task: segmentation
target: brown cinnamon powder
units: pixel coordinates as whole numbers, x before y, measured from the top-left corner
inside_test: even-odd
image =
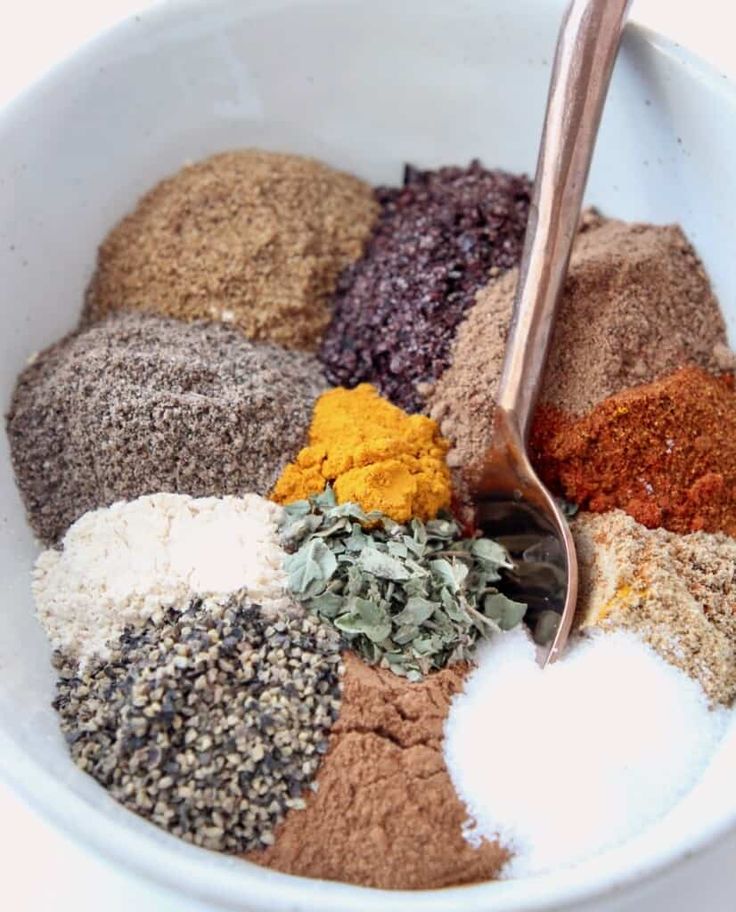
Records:
[[[442,755],[442,730],[451,699],[461,689],[467,668],[461,664],[452,666],[413,684],[387,670],[367,666],[351,652],[346,655],[341,713],[333,729],[329,750],[316,777],[317,791],[307,798],[306,810],[292,810],[276,833],[276,843],[265,851],[248,855],[248,859],[284,872],[387,889],[431,889],[486,880],[495,877],[508,856],[499,845],[486,842],[474,849],[464,838],[460,829],[468,814],[452,786]]]

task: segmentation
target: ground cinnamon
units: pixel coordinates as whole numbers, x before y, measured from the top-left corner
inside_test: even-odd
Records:
[[[456,664],[413,684],[387,670],[367,666],[351,652],[345,656],[341,713],[332,733],[330,748],[317,776],[317,791],[308,797],[306,809],[291,811],[276,834],[275,844],[264,852],[249,854],[249,860],[292,874],[343,881],[386,889],[433,889],[494,878],[508,856],[499,845],[486,842],[474,849],[460,832],[467,815],[452,786],[442,755],[442,730],[452,696],[461,689],[467,668]]]
[[[568,499],[596,513],[620,507],[643,525],[684,533],[701,530],[736,535],[736,396],[731,378],[716,378],[697,368],[689,366],[659,380],[609,397],[584,417],[576,419],[548,406],[538,409],[531,443],[542,479]]]

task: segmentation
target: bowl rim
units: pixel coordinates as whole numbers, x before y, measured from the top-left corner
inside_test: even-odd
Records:
[[[432,890],[386,890],[283,874],[194,847],[144,821],[151,834],[126,829],[100,806],[80,805],[79,797],[38,763],[0,725],[0,778],[44,820],[84,850],[155,886],[220,909],[267,908],[284,912],[312,908],[333,912],[386,909],[387,903],[406,912],[427,912],[454,909],[460,901],[467,912],[570,909],[613,892],[620,894],[654,881],[678,863],[699,856],[730,831],[736,831],[736,804],[710,819],[686,845],[663,845],[624,867],[600,865],[602,872],[592,879],[584,873],[597,859],[557,872],[519,881],[491,881]],[[34,103],[55,80],[82,68],[108,44],[125,43],[128,31],[143,26],[168,26],[204,8],[199,0],[162,1],[147,9],[135,11],[104,28],[51,64],[30,84],[0,106],[0,124]],[[706,84],[710,92],[726,95],[736,114],[736,81],[678,43],[635,21],[628,21],[626,34],[688,70],[691,77]],[[240,0],[243,14],[260,0]],[[269,0],[273,2],[293,3],[305,0]]]

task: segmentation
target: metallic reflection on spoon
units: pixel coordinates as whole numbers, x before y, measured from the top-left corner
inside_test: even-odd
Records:
[[[527,604],[526,621],[540,647],[540,661],[543,665],[555,659],[567,640],[573,620],[577,594],[577,564],[574,543],[566,520],[559,506],[534,473],[520,440],[501,411],[496,414],[495,443],[475,488],[476,523],[483,532],[506,546],[515,562],[515,569],[505,574],[501,588],[510,598]]]
[[[525,448],[545,364],[580,212],[592,154],[629,0],[572,0],[561,25],[551,79],[546,114],[512,319],[496,401],[493,444],[474,490],[478,524],[488,536],[507,541],[519,566],[506,581],[508,595],[529,605],[529,617],[538,638],[552,645],[539,656],[542,665],[554,660],[563,648],[573,623],[577,594],[578,573],[574,542],[561,509],[533,471]]]

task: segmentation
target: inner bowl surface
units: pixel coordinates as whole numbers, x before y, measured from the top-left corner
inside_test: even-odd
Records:
[[[481,157],[486,165],[532,173],[561,5],[544,0],[402,0],[212,0],[206,4],[171,3],[131,19],[93,41],[0,113],[0,263],[3,327],[0,337],[0,381],[4,406],[26,357],[74,327],[100,239],[146,189],[187,162],[227,148],[252,145],[313,155],[374,182],[399,182],[403,161],[431,167]],[[97,784],[73,767],[49,704],[53,685],[49,647],[33,616],[28,573],[37,552],[16,491],[3,433],[0,473],[0,559],[4,606],[0,621],[0,762],[6,775],[46,816],[96,852],[212,907],[255,910],[350,909],[467,910],[564,908],[653,875],[736,828],[736,802],[731,773],[736,763],[736,726],[698,789],[665,819],[634,841],[576,868],[539,878],[430,892],[392,893],[289,877],[185,845],[119,807]],[[586,197],[609,215],[629,219],[681,223],[706,263],[734,338],[736,331],[736,260],[732,254],[736,212],[736,88],[723,77],[657,36],[630,25],[623,40]]]

